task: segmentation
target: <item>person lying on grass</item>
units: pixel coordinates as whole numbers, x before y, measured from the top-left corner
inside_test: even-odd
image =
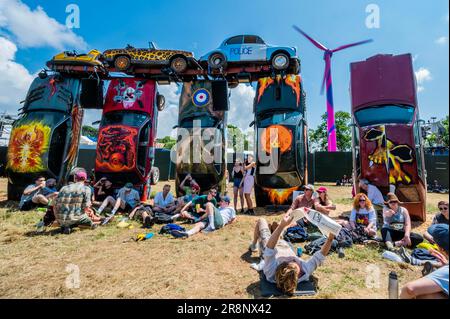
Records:
[[[432,255],[436,257],[441,262],[441,267],[424,277],[408,283],[402,288],[400,295],[401,299],[449,299],[449,267],[448,263],[449,253],[449,226],[446,224],[436,224],[428,227],[428,233],[431,235],[438,246],[438,251],[434,250],[430,251]]]
[[[210,201],[206,205],[206,213],[208,218],[201,221],[195,224],[193,228],[186,232],[182,231],[175,230],[170,233],[177,238],[190,237],[202,231],[207,233],[223,227],[231,223],[235,222],[236,218],[236,212],[230,205],[230,198],[227,196],[222,196],[219,204],[219,208],[215,207]]]
[[[259,247],[263,254],[263,265],[262,269],[268,281],[276,284],[279,289],[284,293],[291,296],[295,291],[299,282],[308,281],[316,268],[322,264],[329,252],[334,238],[334,234],[330,234],[327,240],[320,250],[313,255],[309,260],[305,261],[297,257],[291,245],[284,240],[280,238],[284,230],[292,223],[293,217],[287,212],[281,220],[277,228],[271,233],[267,221],[263,218],[259,219],[254,230],[254,238],[252,243],[249,248],[252,251],[258,251],[257,243],[259,242]]]
[[[141,204],[137,206],[133,209],[129,215],[129,220],[134,219],[142,222],[143,224],[143,228],[151,228],[154,224],[153,212],[150,206]]]
[[[181,210],[179,214],[175,214],[172,218],[172,220],[176,220],[178,218],[182,218],[194,221],[195,222],[199,222],[209,217],[206,211],[206,207],[207,203],[211,203],[214,207],[217,206],[217,202],[215,198],[217,194],[217,189],[213,188],[206,195],[198,196],[186,204]]]

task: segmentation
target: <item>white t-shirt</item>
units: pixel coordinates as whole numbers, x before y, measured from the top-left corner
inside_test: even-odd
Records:
[[[385,205],[384,204],[384,199],[382,194],[378,188],[376,186],[368,184],[367,196],[373,204],[381,206]]]
[[[222,217],[223,223],[224,225],[229,223],[232,219],[236,218],[236,213],[234,209],[235,208],[227,207],[225,208],[219,208],[220,213]]]
[[[160,192],[156,194],[154,200],[154,204],[157,206],[165,208],[170,205],[174,203],[174,199],[171,193],[168,193],[164,199],[163,192]]]

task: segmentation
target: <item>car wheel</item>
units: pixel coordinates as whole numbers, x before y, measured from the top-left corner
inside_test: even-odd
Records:
[[[156,185],[158,183],[160,176],[159,168],[155,167],[154,166],[151,170],[151,185]]]
[[[224,55],[222,53],[218,52],[211,54],[209,58],[208,59],[208,65],[213,69],[217,69],[225,67],[226,63],[226,59]]]
[[[131,61],[129,57],[127,56],[118,56],[114,61],[114,65],[117,70],[120,71],[126,71],[130,68],[131,64]]]
[[[175,71],[176,73],[180,73],[185,72],[188,66],[188,63],[185,57],[181,56],[176,56],[178,57],[175,57],[171,60],[170,65],[171,69]]]
[[[289,66],[289,57],[286,53],[280,52],[278,53],[276,53],[272,58],[271,63],[273,68],[277,70],[284,70],[288,68]]]

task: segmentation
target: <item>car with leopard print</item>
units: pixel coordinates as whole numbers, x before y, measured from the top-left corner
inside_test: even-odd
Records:
[[[123,49],[109,49],[103,52],[103,56],[109,67],[113,67],[118,71],[124,72],[131,71],[135,66],[160,68],[169,67],[176,73],[182,73],[190,67],[194,67],[196,65],[193,53],[188,51],[176,50],[158,49],[154,43],[150,42],[149,48],[136,48],[130,45]]]

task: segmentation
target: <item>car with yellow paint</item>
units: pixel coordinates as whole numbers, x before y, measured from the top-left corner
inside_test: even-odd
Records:
[[[136,48],[130,45],[123,49],[110,49],[103,52],[103,55],[109,67],[114,67],[117,71],[126,72],[131,70],[135,66],[157,68],[170,67],[175,73],[182,73],[187,70],[189,66],[195,66],[195,61],[193,53],[188,51],[176,50],[158,49],[154,43],[150,42],[149,48]]]
[[[64,65],[87,66],[96,66],[102,68],[104,67],[103,62],[103,57],[101,52],[95,49],[88,52],[89,53],[78,54],[74,51],[65,51],[58,54],[54,56],[51,60],[47,62],[47,67],[52,68],[58,65]]]

